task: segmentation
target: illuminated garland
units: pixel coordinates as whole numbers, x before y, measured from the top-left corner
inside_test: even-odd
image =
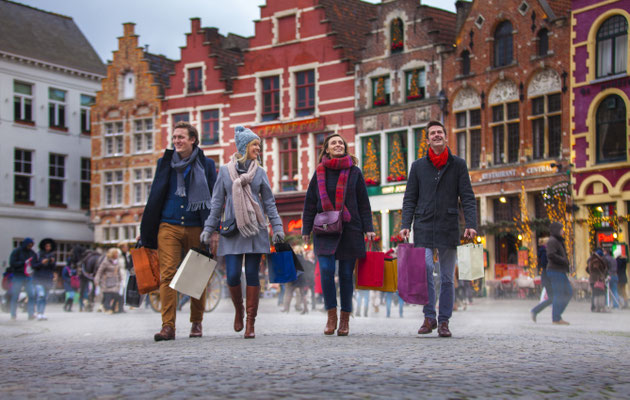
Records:
[[[529,219],[526,201],[526,192],[523,183],[521,186],[521,193],[519,194],[520,216],[514,216],[514,221],[518,231],[522,237],[521,243],[528,251],[528,260],[527,267],[529,270],[529,275],[534,278],[536,271],[534,267],[534,256],[532,238],[532,232]],[[518,242],[515,243],[517,254],[520,249]]]
[[[395,51],[395,50],[402,49],[404,45],[403,42],[403,30],[402,21],[397,18],[392,21],[392,32],[391,49]]]
[[[570,182],[560,182],[547,188],[546,190],[542,192],[543,200],[550,222],[559,222],[563,225],[567,256],[569,260],[573,260],[574,243],[575,239],[573,230],[572,217],[571,213],[567,212],[567,207],[570,197]]]
[[[629,221],[628,216],[624,216],[620,217],[617,214],[616,208],[613,208],[613,215],[607,217],[605,216],[596,216],[592,207],[588,207],[589,216],[587,221],[589,229],[589,243],[591,252],[596,249],[597,245],[596,229],[605,223],[609,224],[615,233],[619,231],[619,222]]]

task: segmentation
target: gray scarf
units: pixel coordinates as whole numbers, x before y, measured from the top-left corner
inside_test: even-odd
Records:
[[[190,171],[190,181],[188,197],[188,204],[187,211],[195,211],[202,210],[204,207],[209,210],[211,203],[211,198],[203,164],[201,159],[204,155],[200,154],[199,148],[195,146],[191,155],[187,158],[182,160],[178,153],[174,152],[171,162],[171,167],[177,172],[177,188],[175,195],[182,197],[187,197],[184,173],[187,167],[192,164]]]

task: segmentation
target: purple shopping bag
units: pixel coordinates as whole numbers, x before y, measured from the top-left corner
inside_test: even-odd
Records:
[[[409,243],[402,243],[397,246],[398,268],[398,289],[399,295],[406,303],[424,305],[428,304],[428,296],[427,277],[425,255],[425,248],[415,248],[413,244]]]

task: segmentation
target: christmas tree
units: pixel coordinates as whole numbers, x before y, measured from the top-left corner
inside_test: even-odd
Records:
[[[399,233],[402,228],[402,210],[395,210],[390,212],[390,226],[391,232],[390,243],[390,247],[396,247],[397,244],[402,242],[403,240]]]
[[[405,160],[406,158],[401,145],[401,138],[400,134],[394,134],[393,137],[391,152],[391,156],[389,162],[389,174],[387,178],[388,182],[393,182],[402,181],[406,179],[406,175],[407,171],[406,164]]]
[[[383,105],[386,103],[385,92],[385,77],[381,77],[376,80],[376,93],[374,97],[374,105],[376,106]]]
[[[426,138],[426,130],[423,128],[416,131],[417,150],[417,159],[421,158],[425,156],[428,150],[428,144]]]
[[[380,178],[379,163],[377,151],[373,138],[367,139],[366,151],[364,161],[363,172],[367,186],[374,185],[378,185],[380,182]]]
[[[403,24],[401,19],[397,18],[392,21],[391,32],[392,37],[391,38],[391,50],[395,52],[398,51],[402,51],[403,47]]]
[[[419,70],[415,69],[410,76],[411,81],[409,87],[409,91],[407,97],[408,100],[412,100],[417,99],[421,97],[418,82]]]

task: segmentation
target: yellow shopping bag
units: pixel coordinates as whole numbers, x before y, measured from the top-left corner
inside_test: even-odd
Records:
[[[356,285],[356,288],[360,290],[372,290],[384,292],[397,292],[397,259],[393,258],[385,258],[384,265],[384,272],[383,287],[376,287],[362,286]]]

